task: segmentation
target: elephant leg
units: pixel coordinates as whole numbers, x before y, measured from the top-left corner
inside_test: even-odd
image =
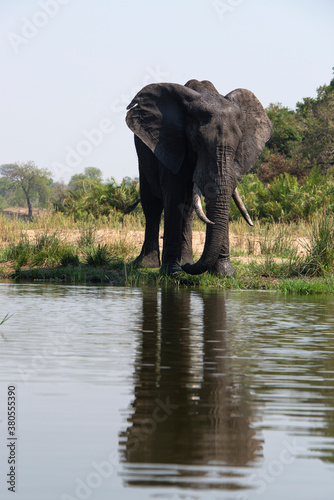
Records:
[[[143,267],[155,268],[160,266],[159,237],[159,228],[163,206],[159,182],[158,165],[158,161],[154,155],[150,150],[139,138],[135,136],[135,144],[138,156],[139,165],[140,193],[141,202],[146,222],[145,227],[145,233],[144,242],[139,256],[135,259],[134,264]]]
[[[165,208],[164,223],[164,237],[163,252],[161,272],[165,274],[174,274],[182,271],[181,265],[188,263],[193,264],[192,247],[192,228],[194,216],[192,206],[183,203],[178,206],[169,207],[167,211]]]
[[[159,235],[159,228],[163,207],[162,200],[152,195],[150,188],[145,178],[141,178],[140,184],[141,186],[141,202],[146,221],[144,242],[139,256],[135,259],[134,264],[142,267],[155,268],[160,266]]]
[[[194,217],[194,208],[191,199],[184,207],[183,214],[183,220],[182,241],[181,262],[181,266],[187,263],[193,264],[192,236],[192,232]]]
[[[235,276],[236,272],[230,262],[229,247],[229,241],[228,226],[227,228],[227,234],[222,247],[218,258],[215,264],[209,269],[209,273],[220,276]]]
[[[160,169],[160,180],[164,204],[164,236],[162,262],[161,272],[165,274],[174,274],[182,271],[181,266],[186,263],[193,264],[192,249],[192,228],[194,216],[194,211],[192,197],[192,171],[188,168],[184,168],[176,175],[170,172],[165,168]]]
[[[188,200],[186,185],[183,174],[173,175],[164,168],[161,172],[161,185],[164,186],[163,190],[164,206],[164,233],[162,263],[161,272],[165,274],[172,274],[181,272],[181,263],[182,259],[188,259],[192,252],[191,235],[190,227],[191,227],[192,214]]]
[[[182,240],[182,208],[180,212],[180,207],[176,206],[165,206],[164,213],[164,232],[163,249],[161,273],[166,274],[173,274],[181,272]]]

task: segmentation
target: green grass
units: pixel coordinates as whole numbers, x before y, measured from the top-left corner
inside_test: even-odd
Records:
[[[71,266],[76,267],[80,265],[80,261],[79,257],[75,251],[70,248],[65,248],[60,259],[60,265],[65,267],[67,266]]]
[[[11,243],[2,251],[1,260],[12,262],[15,269],[19,269],[25,265],[36,266],[56,265],[61,262],[74,264],[79,261],[79,258],[70,244],[60,240],[56,234],[49,235],[45,234],[37,235],[37,236],[34,242],[30,242],[24,234],[23,234],[20,241],[17,243]]]
[[[193,288],[215,288],[225,290],[263,290],[274,291],[287,294],[315,294],[334,293],[334,277],[302,277],[294,278],[282,277],[278,276],[285,273],[276,268],[277,275],[265,276],[259,268],[256,272],[253,266],[232,262],[237,270],[237,276],[230,278],[213,276],[207,273],[199,276],[191,276],[184,273],[174,276],[161,275],[158,269],[135,269],[130,264],[118,263],[97,267],[81,263],[75,266],[71,265],[37,268],[31,268],[26,270],[18,269],[13,273],[12,278],[19,280],[38,281],[42,280],[54,282],[81,283],[102,283],[134,287],[147,286],[167,286]]]
[[[9,320],[12,315],[11,314],[10,316],[8,312],[1,321],[0,319],[0,325],[4,324],[5,322]]]
[[[334,277],[302,277],[294,278],[284,277],[284,272],[277,267],[275,275],[273,270],[271,276],[263,275],[263,268],[255,269],[253,265],[240,263],[232,261],[237,271],[237,276],[231,278],[213,276],[207,273],[199,276],[192,276],[182,273],[175,276],[161,275],[158,269],[136,269],[130,264],[119,262],[114,262],[107,266],[96,267],[81,263],[77,266],[58,266],[46,268],[33,268],[25,270],[20,269],[15,271],[13,277],[19,280],[38,281],[42,280],[54,282],[83,283],[100,283],[135,287],[146,286],[166,286],[192,288],[214,288],[224,290],[261,290],[274,291],[287,294],[315,294],[334,293]]]
[[[321,278],[306,278],[284,279],[277,283],[274,289],[282,293],[289,294],[298,294],[302,295],[319,294],[334,294],[334,277],[323,277]]]
[[[312,224],[262,224],[256,221],[252,230],[239,221],[231,223],[230,227],[234,237],[232,248],[232,263],[237,272],[237,276],[232,278],[216,277],[206,273],[199,276],[191,276],[184,273],[170,277],[160,274],[158,269],[140,269],[134,267],[130,264],[139,251],[138,242],[127,231],[130,227],[137,230],[142,228],[134,225],[124,226],[110,243],[104,243],[104,232],[97,237],[98,229],[108,230],[115,229],[108,220],[72,222],[68,227],[61,226],[62,218],[55,213],[55,220],[51,219],[41,222],[36,220],[34,237],[26,230],[32,228],[31,223],[26,224],[23,230],[19,221],[12,222],[14,229],[0,218],[0,222],[6,230],[2,236],[2,248],[0,255],[2,274],[8,277],[8,262],[14,270],[11,275],[12,279],[31,280],[62,281],[72,283],[105,283],[128,286],[159,286],[192,287],[247,290],[269,290],[292,294],[334,293],[334,223],[331,215],[324,213],[316,218]],[[308,237],[304,255],[297,254],[295,245],[296,237]],[[250,262],[244,263],[244,256],[251,257]],[[76,230],[76,238],[71,239]]]
[[[11,244],[6,248],[2,252],[1,261],[10,261],[14,263],[15,268],[19,268],[25,265],[29,262],[31,252],[31,248],[29,240],[22,234],[22,239],[16,244]]]
[[[86,251],[86,256],[85,260],[87,265],[91,267],[99,267],[108,266],[113,262],[113,258],[108,249],[108,246],[104,244],[97,244],[97,246],[90,247]]]

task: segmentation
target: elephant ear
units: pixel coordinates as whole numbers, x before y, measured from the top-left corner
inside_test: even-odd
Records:
[[[241,112],[241,122],[239,126],[243,134],[235,155],[235,163],[237,175],[239,176],[246,173],[252,168],[266,143],[270,139],[272,132],[272,124],[267,115],[263,107],[257,98],[251,91],[244,89],[235,89],[224,97],[238,106]]]
[[[179,172],[186,153],[187,142],[186,133],[186,110],[187,104],[193,100],[199,98],[200,94],[193,90],[177,84],[165,83],[147,85],[137,94],[127,108],[128,112],[126,118],[126,122],[129,127],[151,150],[160,161],[175,174]]]

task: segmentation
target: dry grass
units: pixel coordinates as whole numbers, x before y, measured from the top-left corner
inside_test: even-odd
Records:
[[[9,219],[0,215],[0,278],[13,277],[21,279],[36,280],[66,281],[71,283],[88,282],[115,283],[136,286],[148,284],[171,284],[175,286],[198,286],[241,289],[264,289],[279,290],[285,293],[332,293],[334,289],[334,224],[331,216],[322,215],[310,224],[284,224],[255,222],[254,227],[250,228],[243,221],[230,223],[230,242],[232,262],[237,271],[237,277],[228,279],[211,276],[208,272],[198,277],[183,276],[173,279],[159,275],[158,270],[135,269],[130,263],[139,254],[144,236],[143,226],[138,218],[129,216],[123,219],[109,219],[102,217],[98,220],[88,218],[84,221],[77,221],[67,216],[47,213],[36,217],[31,221],[16,217]],[[205,240],[205,226],[197,221],[194,225],[193,245],[195,260],[201,255]],[[163,240],[160,232],[160,247]]]
[[[128,253],[129,260],[135,257],[140,251],[144,236],[144,228],[139,224],[137,219],[130,215],[121,220],[103,218],[99,220],[91,219],[84,221],[76,221],[72,218],[59,213],[50,213],[46,211],[34,216],[32,221],[27,220],[20,212],[15,213],[14,209],[8,209],[6,213],[0,214],[0,248],[4,248],[10,244],[18,243],[23,237],[32,243],[43,235],[55,235],[62,242],[80,247],[85,245],[90,237],[95,244],[107,244],[119,249],[122,255]],[[269,255],[287,259],[293,254],[300,256],[304,255],[309,241],[308,235],[310,224],[293,224],[261,223],[256,221],[253,228],[248,227],[244,221],[230,222],[230,243],[231,255],[245,261],[258,260]],[[201,255],[205,240],[205,226],[198,220],[194,225],[193,238],[193,251],[196,258]],[[160,246],[162,247],[163,230],[160,234]]]

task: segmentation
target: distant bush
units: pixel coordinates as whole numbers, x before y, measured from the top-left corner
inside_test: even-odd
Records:
[[[270,183],[264,184],[254,173],[243,177],[239,184],[238,189],[248,211],[252,218],[266,221],[285,222],[297,222],[301,220],[310,220],[325,207],[328,214],[333,213],[334,209],[334,175],[322,176],[317,168],[314,168],[303,181],[298,181],[296,177],[288,173],[281,174]],[[240,214],[235,205],[231,203],[231,217],[234,221],[239,218]]]
[[[64,193],[63,198],[54,202],[55,209],[69,215],[73,215],[77,219],[82,218],[86,218],[89,214],[95,217],[108,216],[117,212],[124,213],[129,206],[136,202],[139,198],[139,185],[138,180],[124,179],[119,185],[112,179],[109,183],[105,184],[99,183],[92,183],[89,185],[82,183],[80,188],[77,186],[76,190],[70,190]]]

